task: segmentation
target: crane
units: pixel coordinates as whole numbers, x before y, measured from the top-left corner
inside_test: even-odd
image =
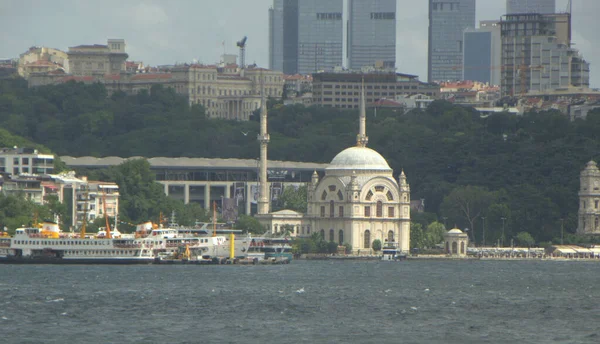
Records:
[[[236,45],[240,48],[240,68],[243,69],[245,68],[245,50],[247,38],[247,36],[245,36],[239,41],[238,41]]]
[[[106,225],[106,237],[107,239],[111,239],[112,238],[109,220],[108,214],[106,212],[106,194],[103,190],[103,209]]]

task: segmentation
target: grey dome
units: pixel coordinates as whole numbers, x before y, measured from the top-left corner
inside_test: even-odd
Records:
[[[391,169],[386,161],[379,153],[372,149],[365,147],[356,146],[348,148],[337,154],[326,169],[327,170],[362,170],[391,171]]]

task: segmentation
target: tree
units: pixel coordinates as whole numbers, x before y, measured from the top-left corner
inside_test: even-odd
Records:
[[[476,242],[475,229],[475,222],[480,216],[492,203],[496,197],[494,193],[489,191],[485,188],[476,186],[459,186],[453,190],[449,195],[445,197],[441,207],[444,214],[448,214],[450,218],[454,217],[455,218],[465,220],[469,226],[473,242]]]
[[[307,189],[306,185],[303,185],[297,188],[287,186],[279,197],[273,204],[273,210],[275,211],[283,209],[287,209],[303,213],[307,213]]]
[[[412,223],[411,221],[410,230],[410,248],[422,249],[425,248],[426,244],[426,240],[425,235],[423,231],[423,226],[419,223]]]
[[[434,248],[440,244],[444,242],[444,236],[446,232],[445,228],[443,224],[436,221],[429,224],[425,233],[425,243],[426,247],[430,248]]]
[[[255,234],[261,234],[265,233],[266,229],[260,223],[257,219],[251,216],[247,215],[241,215],[238,219],[234,226],[236,229],[240,229]]]
[[[516,236],[517,243],[521,246],[525,246],[529,247],[535,244],[535,241],[533,237],[527,232],[519,232]]]
[[[382,244],[381,240],[377,239],[375,239],[372,244],[372,249],[377,252],[381,250],[382,248]]]

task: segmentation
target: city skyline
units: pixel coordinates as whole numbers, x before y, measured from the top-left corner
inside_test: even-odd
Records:
[[[108,38],[123,38],[127,43],[127,52],[132,60],[142,61],[150,65],[161,65],[197,61],[208,64],[218,62],[222,53],[239,54],[235,43],[244,36],[249,36],[245,61],[267,67],[269,60],[269,27],[268,10],[273,4],[273,0],[255,0],[251,2],[239,0],[229,0],[221,2],[180,0],[175,2],[162,0],[127,2],[113,0],[82,2],[71,0],[60,0],[49,2],[30,0],[0,0],[0,36],[4,44],[0,48],[0,58],[15,58],[32,46],[46,46],[66,51],[68,47],[83,44],[104,44]],[[427,78],[428,14],[428,1],[397,0],[396,41],[396,67],[399,72],[419,75],[423,81]],[[600,87],[600,72],[596,73],[596,56],[600,56],[600,40],[595,33],[600,29],[600,24],[594,19],[594,13],[600,12],[600,2],[593,0],[574,0],[573,5],[573,39],[575,46],[591,64],[591,87]],[[505,13],[506,0],[477,0],[477,10],[476,21],[500,18]],[[566,10],[567,0],[557,0],[557,13]]]

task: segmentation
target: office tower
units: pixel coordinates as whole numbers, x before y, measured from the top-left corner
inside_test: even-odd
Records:
[[[497,21],[480,21],[480,27],[476,29],[468,28],[464,31],[463,68],[463,80],[477,81],[494,85],[500,85],[501,57],[501,36],[500,23]]]
[[[359,69],[364,66],[374,66],[388,68],[394,68],[396,57],[396,0],[349,0],[349,7],[348,36],[347,38],[348,64],[349,69]]]
[[[571,47],[571,16],[568,12],[561,14],[509,14],[502,17],[501,26],[502,48],[502,65],[501,88],[502,95],[520,96],[530,92],[542,92],[571,86],[584,87],[589,87],[589,63],[584,60],[577,50]],[[522,30],[525,26],[529,30]]]
[[[447,0],[429,0],[429,25],[428,70],[428,82],[437,81],[462,80],[463,33],[466,28],[475,28],[475,11],[476,7],[475,0],[455,0],[451,2]]]
[[[276,70],[280,70],[287,74],[307,74],[322,70],[331,70],[335,67],[342,65],[343,53],[343,0],[274,0],[273,6],[269,11],[269,39],[270,43],[269,60],[269,67]]]
[[[556,0],[506,0],[506,14],[532,13],[536,13],[545,14],[555,13],[556,5]]]

